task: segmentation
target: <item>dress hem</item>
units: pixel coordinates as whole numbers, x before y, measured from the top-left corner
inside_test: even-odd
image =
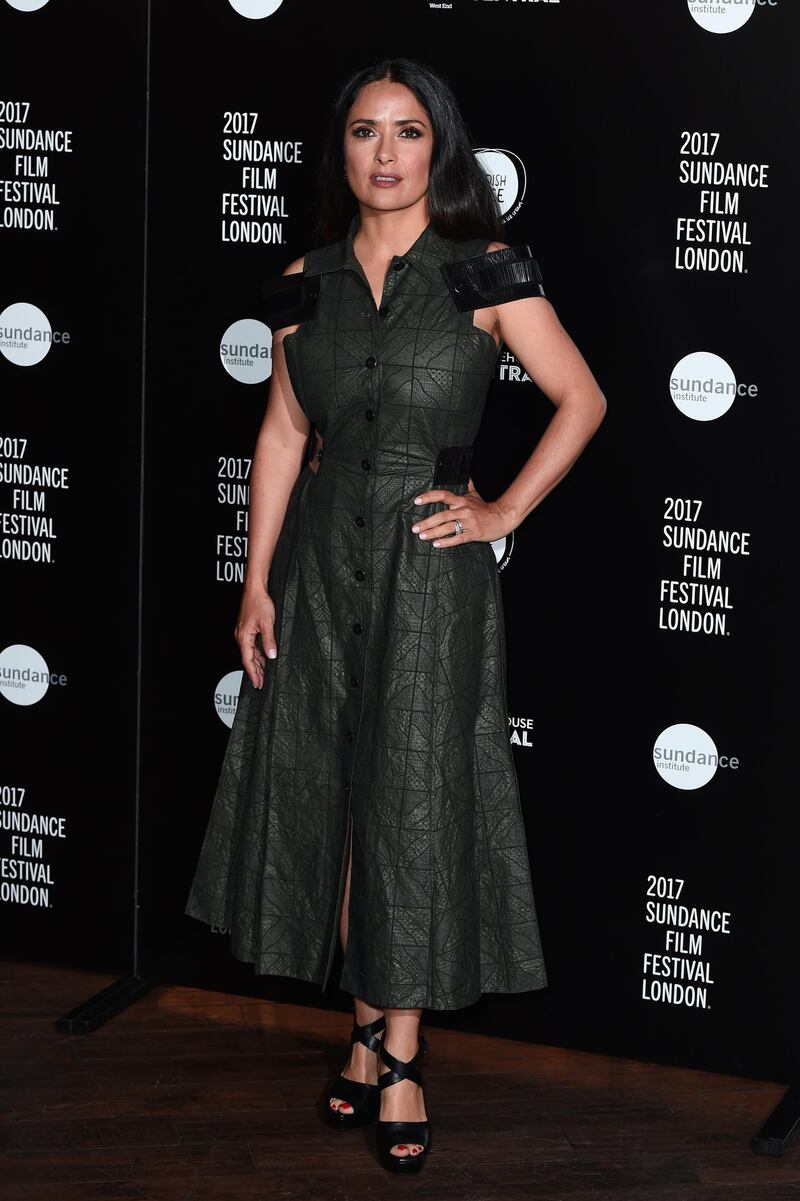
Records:
[[[540,991],[550,986],[545,974],[543,979],[533,983],[503,988],[481,989],[469,999],[446,1005],[434,1004],[424,1000],[398,1002],[377,1000],[373,997],[363,996],[365,1001],[377,1008],[421,1008],[441,1012],[455,1011],[475,1004],[485,995],[516,995],[527,992]],[[313,974],[305,973],[298,969],[291,971],[262,970],[261,961],[246,953],[237,953],[231,940],[230,949],[231,955],[239,962],[253,965],[255,975],[260,976],[292,979],[316,985],[324,995],[332,981],[323,987],[321,974]],[[222,930],[227,929],[223,923],[218,923],[187,909],[184,914],[211,926],[217,926]],[[341,991],[349,992],[348,988]]]

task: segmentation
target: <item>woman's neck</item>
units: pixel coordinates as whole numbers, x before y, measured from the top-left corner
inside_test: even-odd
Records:
[[[386,260],[406,252],[419,237],[429,223],[426,196],[420,202],[406,209],[382,211],[360,206],[359,227],[354,236],[353,245],[360,258]]]

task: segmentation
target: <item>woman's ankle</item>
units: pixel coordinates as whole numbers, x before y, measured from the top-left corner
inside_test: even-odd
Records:
[[[354,998],[354,1015],[356,1023],[361,1026],[366,1025],[385,1017],[384,1010],[373,1006],[359,998]]]
[[[416,1055],[420,1047],[419,1034],[413,1036],[406,1032],[387,1031],[384,1032],[382,1040],[387,1052],[399,1060],[407,1062]]]

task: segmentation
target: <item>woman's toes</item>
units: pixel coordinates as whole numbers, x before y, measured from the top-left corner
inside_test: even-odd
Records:
[[[416,1156],[421,1152],[422,1146],[418,1144],[394,1144],[391,1149],[392,1153],[398,1155],[398,1157],[404,1157],[408,1155]]]
[[[336,1097],[332,1097],[330,1100],[330,1105],[333,1110],[346,1113],[352,1112],[352,1105]]]

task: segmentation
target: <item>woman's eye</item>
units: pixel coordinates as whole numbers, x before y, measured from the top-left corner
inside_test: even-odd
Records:
[[[423,132],[413,127],[407,127],[400,131],[400,136],[406,138],[406,140],[415,139],[423,136]],[[363,135],[372,135],[374,131],[369,127],[366,126],[357,128],[352,131],[354,137],[360,137]]]

